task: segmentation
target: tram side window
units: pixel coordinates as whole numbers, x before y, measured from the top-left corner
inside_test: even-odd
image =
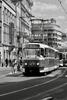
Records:
[[[56,53],[57,56],[55,57],[59,59],[59,53],[57,51],[57,55]],[[61,54],[61,58],[62,60],[62,56]]]
[[[36,51],[36,55],[39,56],[40,56],[40,50],[38,48]]]
[[[47,57],[48,57],[48,49],[46,47],[45,50],[44,56]]]
[[[23,48],[23,57],[25,57],[25,53]]]
[[[54,57],[55,55],[54,50],[47,48],[46,47],[45,52],[46,57]]]
[[[45,49],[41,48],[41,54],[44,58],[44,50]]]
[[[50,52],[51,56],[51,57],[55,57],[55,53],[54,50],[51,49],[51,54]]]
[[[59,58],[61,61],[62,57],[62,53],[59,53]]]
[[[66,60],[67,58],[67,53],[66,55]]]

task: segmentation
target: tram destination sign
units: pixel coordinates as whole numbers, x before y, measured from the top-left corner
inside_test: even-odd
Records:
[[[37,44],[27,44],[25,47],[25,48],[30,49],[38,49],[40,46]]]

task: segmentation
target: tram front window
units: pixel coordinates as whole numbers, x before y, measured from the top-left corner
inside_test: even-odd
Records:
[[[24,49],[24,53],[23,51],[24,56],[36,56],[34,55],[39,56],[40,56],[40,50],[38,49]]]

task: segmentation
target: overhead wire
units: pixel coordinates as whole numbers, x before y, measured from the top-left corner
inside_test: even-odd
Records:
[[[63,5],[62,6],[62,1],[58,0],[58,1],[60,4],[65,13],[66,15],[67,13],[67,12]]]

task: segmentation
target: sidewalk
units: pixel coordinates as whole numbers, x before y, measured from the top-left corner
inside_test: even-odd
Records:
[[[34,77],[35,76],[30,77],[26,77],[22,75],[24,74],[22,72],[18,72],[14,74],[10,75],[9,74],[2,78],[0,78],[0,84],[2,84],[14,82],[20,82],[30,80],[36,79],[40,79],[43,78],[41,79],[49,78],[47,79],[51,78],[49,79],[54,78],[56,78],[59,73],[61,76],[62,71],[54,71],[56,72],[52,72],[51,74],[45,76],[39,77],[40,76]]]
[[[3,66],[5,67],[1,67],[0,65],[0,71],[10,70],[11,69],[8,65],[8,67]]]
[[[6,66],[2,67],[0,65],[0,71],[11,70],[11,67],[10,66],[4,67]],[[17,72],[17,66],[16,66],[14,68]],[[20,70],[22,70],[22,66],[21,65]]]
[[[8,66],[8,67],[3,66],[5,67],[0,67],[0,71],[1,73],[4,72],[8,72],[8,73],[0,76],[0,79],[4,77],[14,77],[12,76],[16,77],[22,74],[22,68],[21,66],[20,69],[21,71],[17,71],[17,67],[14,67],[15,71],[13,74],[11,71],[11,67]]]
[[[35,76],[29,77],[27,77],[23,76],[22,70],[21,72],[14,73],[16,74],[11,74],[5,75],[5,76],[0,78],[0,84],[6,84],[4,83],[8,84],[6,83],[16,82],[20,82],[34,79],[38,79],[43,78],[43,79],[47,78],[50,79],[48,78],[52,79],[50,78],[56,78],[58,74],[59,75],[60,73],[60,75],[65,72],[61,70],[57,70],[59,71],[55,71],[46,76],[38,77],[40,76],[34,77]]]

